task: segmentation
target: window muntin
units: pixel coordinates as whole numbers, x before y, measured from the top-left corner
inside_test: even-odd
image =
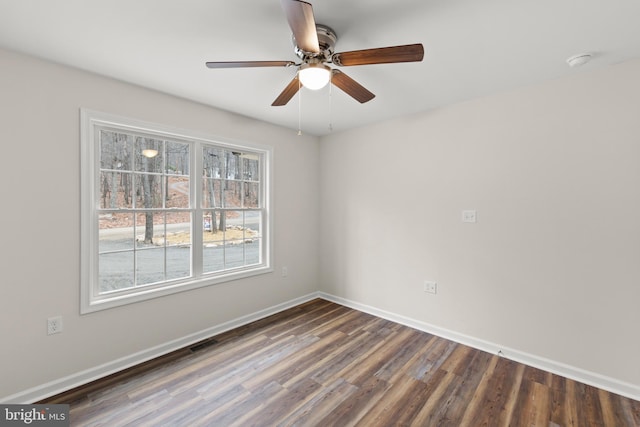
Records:
[[[83,181],[89,181],[88,186],[83,182],[83,258],[82,311],[87,312],[174,292],[271,271],[267,238],[267,178],[270,150],[257,146],[233,144],[199,136],[186,136],[184,132],[173,132],[161,127],[83,110]]]

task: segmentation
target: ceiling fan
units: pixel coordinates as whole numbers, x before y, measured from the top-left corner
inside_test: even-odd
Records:
[[[375,95],[341,71],[326,65],[346,66],[423,61],[424,51],[422,43],[335,53],[334,49],[337,39],[336,33],[327,26],[316,24],[311,3],[301,0],[280,0],[293,34],[294,52],[302,62],[298,63],[291,61],[244,61],[206,62],[206,66],[213,69],[251,67],[298,67],[298,71],[293,79],[273,102],[271,106],[284,106],[303,86],[316,91],[330,82],[361,103],[369,102]]]

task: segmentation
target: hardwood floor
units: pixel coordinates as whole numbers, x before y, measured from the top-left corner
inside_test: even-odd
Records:
[[[70,403],[71,426],[410,426],[640,426],[640,402],[617,395],[323,300],[315,300],[215,337],[208,341],[47,400],[47,403]]]

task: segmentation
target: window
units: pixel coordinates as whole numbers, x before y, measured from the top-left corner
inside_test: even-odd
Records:
[[[84,313],[271,271],[270,255],[269,198],[269,169],[271,149],[255,145],[235,143],[193,133],[86,110],[81,110],[82,130],[81,142],[82,160],[82,268],[81,287],[82,309]]]

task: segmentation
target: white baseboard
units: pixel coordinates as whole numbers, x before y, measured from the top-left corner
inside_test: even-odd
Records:
[[[320,292],[318,296],[323,299],[383,318],[398,323],[471,347],[494,354],[500,352],[503,357],[580,382],[599,388],[636,400],[640,400],[640,386],[618,380],[538,356],[462,334],[420,321],[326,293]]]
[[[0,397],[0,402],[24,404],[36,402],[107,376],[191,345],[198,342],[271,315],[319,297],[317,292],[288,301],[232,320],[221,324],[154,347],[83,371],[67,376],[6,397]]]
[[[587,384],[640,401],[640,390],[639,386],[567,365],[562,363],[482,340],[397,314],[322,292],[315,292],[250,314],[249,314],[166,343],[50,382],[0,399],[4,403],[32,403],[88,383],[172,352],[219,334],[261,319],[316,298],[320,298],[392,321],[493,354],[500,352],[506,358]]]

